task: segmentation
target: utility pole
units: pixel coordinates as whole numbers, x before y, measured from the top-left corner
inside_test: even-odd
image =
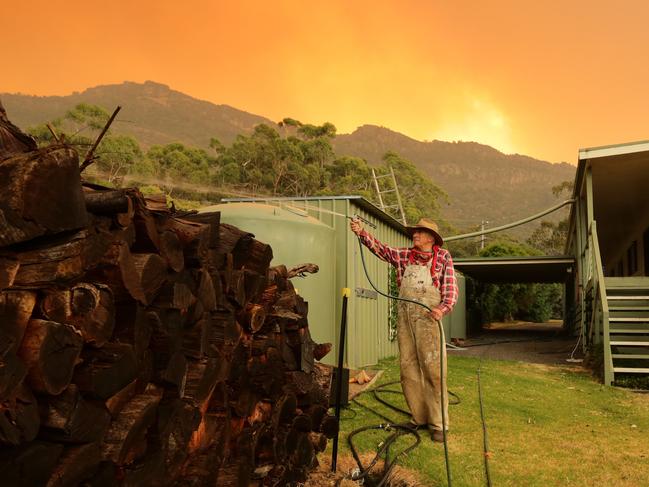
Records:
[[[480,246],[481,250],[484,249],[486,239],[484,233],[480,236],[481,241],[481,245]],[[485,228],[485,225],[489,223],[488,221],[484,220],[482,220],[481,223],[481,232],[484,232]]]

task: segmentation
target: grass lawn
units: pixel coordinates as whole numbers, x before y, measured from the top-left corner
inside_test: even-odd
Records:
[[[483,360],[481,378],[491,454],[490,469],[493,486],[649,486],[649,395],[603,386],[585,373],[565,368],[506,361]],[[454,486],[485,486],[482,446],[482,435],[476,377],[479,358],[450,356],[448,387],[461,397],[461,404],[450,407],[449,451]],[[443,445],[432,443],[428,435],[423,432],[421,445],[399,463],[417,471],[426,485],[446,485]],[[358,427],[382,422],[375,415],[353,404],[356,414],[344,410],[341,426],[341,454],[348,453],[347,434]],[[373,452],[386,432],[359,434],[354,441],[361,452]],[[400,422],[407,419],[377,403],[371,394],[360,395],[359,401]],[[385,371],[380,384],[399,379],[398,359],[388,359],[379,364]],[[402,395],[386,394],[387,400],[406,406]]]

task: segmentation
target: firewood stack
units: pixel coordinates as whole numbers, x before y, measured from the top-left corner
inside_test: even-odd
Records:
[[[273,250],[246,232],[220,222],[219,213],[184,213],[168,207],[164,197],[146,198],[136,189],[114,190],[81,183],[77,152],[61,145],[17,154],[0,161],[0,467],[3,485],[91,486],[216,485],[222,486],[281,485],[304,481],[338,425],[327,413],[328,392],[316,383],[314,365],[330,347],[315,344],[309,334],[306,303],[295,291],[284,266],[269,268]]]

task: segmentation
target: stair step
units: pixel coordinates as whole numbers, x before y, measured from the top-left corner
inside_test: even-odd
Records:
[[[644,355],[642,354],[611,354],[612,359],[625,359],[644,360],[649,360],[649,354]]]
[[[607,299],[610,301],[632,301],[645,300],[649,300],[649,296],[631,295],[615,295],[611,293],[607,293]]]
[[[629,373],[649,373],[649,368],[639,368],[619,367],[615,367],[613,368],[614,372]]]
[[[609,333],[612,334],[649,334],[649,329],[609,329]]]
[[[619,340],[613,340],[609,342],[611,346],[630,346],[645,347],[645,346],[649,347],[649,341],[645,341]]]
[[[636,323],[640,323],[645,322],[649,323],[649,318],[645,317],[610,317],[608,322],[619,322]]]
[[[636,306],[631,305],[627,306],[609,306],[609,311],[649,311],[649,306]]]

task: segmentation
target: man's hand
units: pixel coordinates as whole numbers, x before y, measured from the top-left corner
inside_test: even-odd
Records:
[[[351,221],[350,219],[350,227],[353,233],[357,234],[358,235],[362,232],[363,228],[361,221],[356,219],[352,219]]]
[[[431,315],[434,320],[439,321],[441,320],[443,316],[443,312],[437,308],[433,308],[431,312]]]

